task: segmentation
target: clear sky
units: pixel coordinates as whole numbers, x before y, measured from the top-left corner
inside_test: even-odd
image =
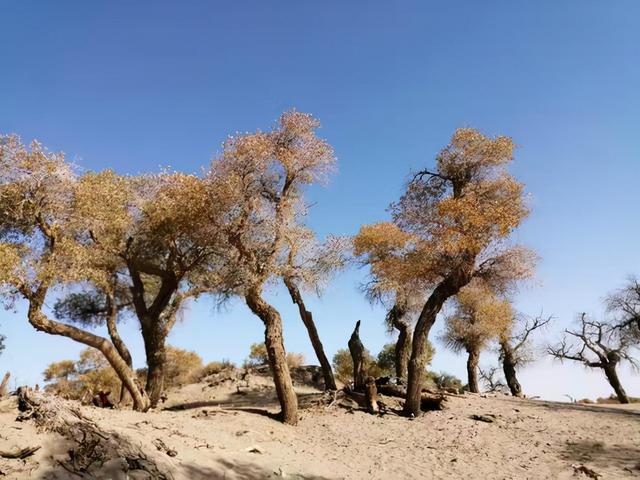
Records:
[[[512,171],[528,186],[533,213],[515,237],[541,254],[537,283],[519,294],[517,303],[522,312],[555,314],[556,326],[545,334],[550,339],[572,322],[580,310],[602,315],[601,298],[633,273],[640,274],[638,207],[640,200],[640,1],[628,0],[457,1],[362,1],[110,2],[4,0],[0,2],[0,133],[19,133],[26,142],[35,137],[86,169],[112,168],[125,173],[152,171],[163,165],[194,173],[207,163],[227,134],[270,127],[281,112],[292,107],[315,114],[324,124],[320,134],[335,147],[340,169],[326,188],[312,188],[311,225],[321,234],[354,234],[361,224],[388,218],[385,209],[400,194],[409,171],[429,164],[457,126],[474,126],[490,134],[507,134],[520,146]],[[170,338],[170,344],[196,350],[206,361],[226,357],[240,362],[246,355],[250,343],[262,340],[262,324],[238,301],[219,311],[203,300],[189,308]],[[309,301],[329,355],[344,347],[356,320],[361,319],[363,342],[374,353],[386,342],[382,309],[369,307],[357,288],[366,272],[355,269],[340,276],[322,298]],[[36,332],[27,324],[23,305],[14,312],[0,312],[0,331],[7,336],[7,349],[0,359],[0,371],[11,370],[17,383],[37,382],[48,362],[74,357],[81,347],[73,341]],[[566,393],[577,397],[610,395],[610,389],[599,373],[543,361],[522,372],[525,393],[559,399]],[[288,298],[279,290],[270,295],[284,316],[286,349],[314,357],[304,330]],[[464,360],[438,345],[433,368],[464,376]],[[134,320],[122,327],[133,348],[137,366],[145,362]],[[640,397],[640,375],[624,375],[629,393]],[[486,352],[480,364],[496,363],[495,354]]]

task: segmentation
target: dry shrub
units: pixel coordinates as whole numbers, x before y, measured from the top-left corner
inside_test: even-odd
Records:
[[[202,359],[197,353],[169,346],[166,350],[165,376],[164,383],[166,388],[174,387],[196,382],[199,380],[203,365]]]
[[[291,353],[287,353],[286,359],[288,367],[291,369],[292,368],[300,368],[305,362],[305,358],[303,354],[302,353],[298,353],[290,352]]]
[[[221,361],[214,361],[210,362],[203,367],[198,374],[198,379],[201,380],[211,375],[214,375],[228,369],[234,369],[236,365],[226,358]]]

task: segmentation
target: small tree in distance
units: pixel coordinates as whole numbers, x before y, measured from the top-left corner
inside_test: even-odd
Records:
[[[499,358],[502,363],[504,373],[508,388],[513,396],[520,397],[523,395],[522,388],[517,378],[517,369],[535,360],[536,355],[531,347],[530,336],[534,331],[543,328],[551,322],[553,318],[552,316],[545,317],[539,316],[532,318],[527,318],[516,314],[513,321],[520,324],[520,327],[513,326],[509,330],[502,333],[499,338],[500,352]],[[523,318],[525,318],[524,324],[520,323]],[[518,331],[513,332],[514,328]]]
[[[633,345],[626,336],[622,335],[609,324],[588,318],[587,313],[582,313],[579,318],[579,330],[565,330],[565,336],[558,345],[548,347],[548,354],[561,361],[569,360],[581,363],[589,368],[601,368],[614,391],[620,403],[629,403],[629,399],[618,377],[617,368],[621,362],[627,361],[636,369],[640,368],[638,361],[632,357],[630,350]]]
[[[446,327],[443,338],[447,345],[455,351],[466,351],[468,356],[467,361],[468,389],[473,393],[480,393],[477,374],[481,350],[487,347],[489,342],[497,338],[510,328],[513,315],[509,301],[498,299],[483,283],[473,282],[462,289],[456,297],[454,313],[446,317]]]

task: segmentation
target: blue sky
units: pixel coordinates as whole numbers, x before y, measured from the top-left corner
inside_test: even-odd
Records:
[[[416,2],[207,2],[107,2],[3,0],[0,4],[0,133],[18,133],[27,141],[35,137],[86,169],[112,168],[132,174],[168,166],[195,173],[211,159],[227,134],[269,127],[282,111],[293,107],[316,115],[324,123],[320,134],[335,147],[340,169],[326,188],[314,188],[308,193],[315,205],[309,220],[319,234],[354,234],[362,224],[386,218],[386,206],[400,195],[409,171],[429,164],[457,126],[474,126],[490,134],[510,134],[519,146],[513,171],[531,194],[532,214],[515,238],[541,253],[537,282],[518,295],[518,308],[531,315],[543,311],[559,318],[547,337],[569,324],[580,310],[602,314],[601,298],[640,270],[637,181],[640,173],[640,3],[635,0],[607,2],[589,0]],[[224,357],[241,361],[250,343],[261,340],[262,326],[239,301],[220,311],[204,300],[190,307],[169,339],[172,344],[198,351],[207,361]],[[363,340],[372,352],[388,341],[382,324],[383,310],[369,306],[357,289],[365,272],[354,269],[338,277],[322,298],[309,301],[329,354],[345,346],[355,320],[363,319]],[[32,331],[20,305],[17,312],[0,312],[0,331],[7,335],[7,349],[0,359],[0,370],[11,369],[17,382],[37,382],[48,362],[74,356],[81,347],[71,341]],[[611,393],[601,374],[543,361],[523,372],[524,389],[530,394],[560,399],[564,393],[592,397]],[[303,328],[284,292],[274,290],[270,295],[285,317],[286,348],[314,357]],[[464,375],[464,360],[439,346],[433,368]],[[134,321],[122,327],[133,347],[137,365],[145,362]],[[640,376],[625,373],[628,392],[640,396]],[[495,355],[488,351],[480,364],[495,362]]]

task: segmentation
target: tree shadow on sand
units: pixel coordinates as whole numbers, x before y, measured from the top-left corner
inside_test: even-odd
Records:
[[[252,391],[241,394],[234,393],[229,395],[226,399],[216,400],[187,402],[174,405],[163,409],[166,411],[181,411],[202,408],[213,407],[228,411],[243,411],[251,413],[255,413],[270,417],[274,415],[267,408],[278,409],[277,399],[273,398],[271,392]],[[323,397],[323,393],[301,393],[297,394],[299,406],[302,409],[309,408],[317,404],[319,400]]]
[[[623,408],[610,407],[598,405],[575,403],[558,402],[542,400],[525,400],[529,406],[552,410],[560,412],[565,411],[591,412],[608,414],[612,414],[630,417],[632,419],[640,421],[640,410],[631,410]],[[515,405],[522,405],[522,400],[517,400],[509,398],[508,400]]]
[[[606,445],[602,442],[585,440],[581,441],[568,443],[561,454],[561,457],[573,463],[588,464],[596,469],[601,468],[618,468],[625,471],[640,474],[640,448],[633,446],[628,446],[615,444],[611,445]]]
[[[181,465],[180,477],[188,478],[191,480],[251,480],[274,479],[283,478],[283,472],[271,470],[258,465],[246,462],[232,461],[220,459],[216,468],[204,467],[192,464]],[[294,473],[284,472],[286,478],[294,480],[331,480],[327,477],[313,476],[308,476]]]

